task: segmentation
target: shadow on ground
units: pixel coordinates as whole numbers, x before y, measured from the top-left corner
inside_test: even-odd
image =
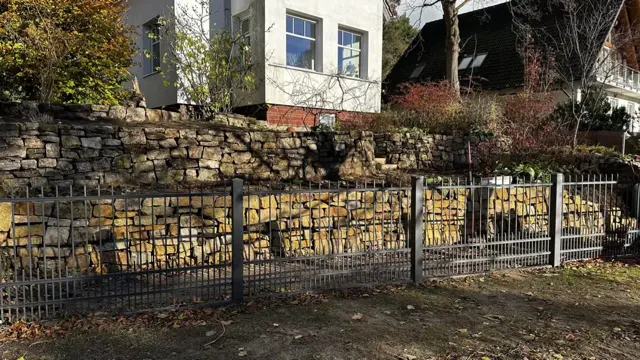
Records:
[[[21,343],[7,343],[3,345],[3,359],[16,359],[23,355],[27,359],[363,359],[636,359],[640,357],[640,345],[637,340],[640,328],[640,267],[633,266],[604,271],[587,268],[501,274],[490,277],[450,281],[418,287],[373,289],[352,293],[326,296],[325,301],[302,306],[295,301],[258,301],[228,312],[226,320],[233,321],[223,331],[222,324],[211,316],[203,316],[201,326],[134,325],[111,321],[96,329],[71,331],[59,338],[43,338]],[[221,335],[211,347],[202,346]]]

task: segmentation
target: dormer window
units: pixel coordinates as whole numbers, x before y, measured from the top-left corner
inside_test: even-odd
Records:
[[[419,64],[413,71],[410,76],[411,79],[414,79],[420,76],[426,66],[426,64],[422,63],[423,64]]]
[[[481,67],[486,58],[488,54],[484,53],[482,54],[473,55],[469,56],[465,56],[461,61],[459,65],[459,70],[463,70],[473,68]]]

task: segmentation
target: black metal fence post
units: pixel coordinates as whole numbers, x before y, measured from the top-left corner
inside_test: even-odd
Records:
[[[550,218],[549,227],[550,239],[550,264],[554,267],[560,266],[562,262],[561,257],[561,241],[562,231],[563,205],[563,174],[554,174],[552,177],[552,184],[550,194],[549,210]]]
[[[233,179],[232,182],[232,231],[232,301],[238,303],[243,301],[244,291],[243,257],[244,247],[243,239],[244,217],[243,192],[243,179]]]
[[[411,251],[411,278],[414,283],[423,283],[423,263],[424,259],[423,246],[423,241],[424,233],[423,229],[424,213],[424,177],[420,176],[414,176],[412,179],[411,202],[410,230],[409,243]]]

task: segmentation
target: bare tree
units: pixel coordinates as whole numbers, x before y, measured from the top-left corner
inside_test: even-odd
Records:
[[[386,21],[391,20],[397,17],[398,13],[397,10],[401,3],[401,0],[382,0],[385,14]]]
[[[524,0],[512,3],[514,27],[523,48],[535,47],[547,61],[545,65],[555,78],[557,87],[566,95],[570,104],[573,130],[573,146],[577,145],[578,135],[581,124],[586,120],[585,99],[598,101],[606,96],[605,85],[619,70],[620,64],[613,59],[640,38],[629,28],[613,27],[625,1],[619,0],[551,0],[544,2],[537,0]]]
[[[178,6],[172,14],[159,20],[162,30],[155,34],[147,34],[151,37],[156,36],[161,37],[167,50],[162,59],[164,66],[159,69],[165,77],[165,85],[177,87],[181,95],[200,110],[207,116],[217,113],[230,113],[236,103],[243,102],[243,98],[251,98],[258,87],[257,80],[253,70],[256,64],[251,54],[250,33],[243,33],[243,29],[233,32],[226,29],[210,30],[211,8],[208,0],[198,0],[190,4]],[[147,57],[158,55],[147,53]]]
[[[442,8],[446,34],[445,35],[446,67],[446,80],[455,90],[460,90],[460,84],[458,72],[459,68],[459,64],[460,44],[461,40],[458,17],[460,9],[471,2],[473,0],[414,0],[407,3],[410,12],[419,12],[419,22],[421,22],[423,10],[428,7],[432,7],[439,4]]]

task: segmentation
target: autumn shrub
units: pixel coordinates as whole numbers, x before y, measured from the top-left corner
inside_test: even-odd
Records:
[[[529,163],[535,158],[541,158],[543,162],[547,154],[552,149],[569,145],[571,141],[570,130],[553,120],[550,116],[555,107],[553,98],[548,94],[522,93],[509,98],[504,102],[502,115],[495,137],[479,145],[476,151],[476,161],[481,171],[489,173],[505,167]]]
[[[384,109],[381,113],[369,114],[357,114],[351,117],[346,121],[338,121],[336,124],[335,130],[342,131],[370,131],[376,133],[394,132],[400,127],[401,117],[398,113]]]
[[[399,90],[399,94],[392,97],[390,102],[391,108],[395,110],[402,118],[399,125],[405,128],[415,128],[424,130],[431,133],[443,134],[456,132],[465,128],[460,122],[460,115],[462,108],[462,103],[460,97],[455,89],[445,82],[439,83],[408,83],[401,86]]]
[[[466,129],[465,133],[474,133],[495,134],[499,134],[503,121],[503,108],[501,103],[494,97],[478,96],[464,98],[462,101],[462,107],[459,116],[459,123],[458,128],[462,129]]]
[[[550,94],[540,94],[524,93],[508,98],[504,105],[502,135],[510,139],[513,144],[512,151],[525,154],[529,152],[555,146],[560,146],[570,144],[570,133],[566,128],[551,119],[550,116],[555,108],[555,103]]]
[[[131,37],[134,32],[123,20],[127,10],[127,2],[110,0],[1,0],[0,5],[0,98],[13,101],[32,100],[44,102],[110,104],[121,102],[128,95],[122,85],[130,76],[128,70],[133,64],[133,58],[136,50]]]

